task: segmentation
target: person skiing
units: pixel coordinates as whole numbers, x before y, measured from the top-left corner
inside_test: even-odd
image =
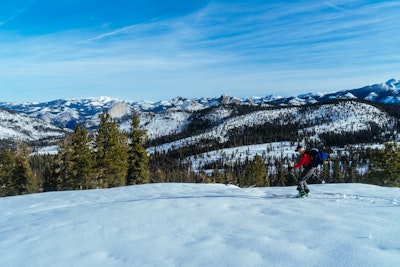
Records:
[[[308,151],[303,147],[299,145],[296,149],[296,152],[300,154],[302,156],[301,157],[298,163],[293,166],[288,166],[289,172],[293,169],[299,168],[303,166],[304,169],[298,178],[298,185],[297,190],[299,191],[299,195],[300,197],[307,196],[310,191],[309,189],[306,181],[313,175],[315,168],[312,163],[312,158]]]

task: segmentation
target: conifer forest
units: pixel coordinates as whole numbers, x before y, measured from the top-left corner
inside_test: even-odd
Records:
[[[217,160],[207,164],[201,169],[194,169],[191,162],[186,158],[211,151],[253,144],[285,141],[296,147],[300,140],[310,147],[316,147],[330,153],[331,157],[318,169],[318,174],[309,180],[309,183],[367,183],[384,186],[400,186],[400,148],[397,142],[399,126],[400,108],[396,106],[382,105],[396,120],[387,128],[373,124],[367,130],[339,133],[321,133],[319,141],[296,134],[298,125],[294,123],[281,124],[277,122],[238,128],[230,131],[229,141],[222,143],[206,141],[201,145],[189,146],[163,151],[155,151],[149,155],[146,149],[166,142],[195,134],[210,126],[210,122],[194,118],[184,132],[147,140],[146,131],[139,127],[141,121],[135,112],[132,117],[129,131],[121,131],[117,121],[106,112],[101,113],[99,127],[94,131],[90,131],[83,125],[76,125],[75,130],[58,141],[58,152],[54,154],[41,154],[33,153],[33,144],[16,142],[11,146],[1,146],[0,157],[0,196],[10,196],[41,192],[106,188],[149,183],[217,183],[232,184],[244,187],[290,186],[297,183],[296,178],[301,170],[289,171],[289,164],[298,160],[294,155],[292,159],[267,151],[259,155],[239,160],[232,155],[224,154]],[[237,107],[237,112],[241,114],[252,111],[251,107]],[[379,149],[364,144],[382,144]]]

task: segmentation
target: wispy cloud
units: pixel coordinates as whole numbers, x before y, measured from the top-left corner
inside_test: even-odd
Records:
[[[217,0],[193,12],[180,16],[159,18],[127,24],[117,28],[97,27],[93,31],[86,28],[75,28],[45,35],[20,37],[0,43],[0,61],[3,65],[2,77],[25,77],[32,82],[36,79],[38,86],[46,77],[55,82],[45,84],[50,88],[58,81],[57,87],[64,83],[73,87],[72,80],[80,81],[75,86],[107,90],[111,87],[127,90],[131,88],[141,88],[148,94],[159,89],[170,90],[189,88],[193,88],[192,94],[202,95],[201,88],[214,94],[236,92],[248,93],[251,87],[254,95],[271,94],[268,90],[278,88],[280,93],[307,88],[325,90],[334,88],[347,89],[344,80],[350,80],[360,86],[390,78],[400,67],[399,59],[400,5],[397,1],[372,1],[367,4],[361,0],[304,1],[293,1],[282,3],[225,1],[221,2]]]
[[[3,21],[0,21],[0,27],[11,21],[27,10],[36,0],[30,0],[21,8],[17,10],[9,17]]]

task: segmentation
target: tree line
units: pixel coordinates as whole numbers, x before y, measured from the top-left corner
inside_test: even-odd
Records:
[[[148,183],[150,178],[148,164],[148,155],[143,145],[146,137],[146,132],[139,128],[139,120],[137,114],[133,115],[129,132],[121,131],[116,121],[108,113],[103,112],[100,117],[100,123],[97,131],[91,135],[84,125],[77,125],[73,133],[67,136],[58,143],[59,149],[57,155],[32,155],[32,149],[26,144],[17,144],[15,150],[3,149],[0,153],[0,174],[1,196],[19,195],[38,192],[106,188],[137,184]]]

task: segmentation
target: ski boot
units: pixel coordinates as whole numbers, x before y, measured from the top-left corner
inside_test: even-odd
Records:
[[[299,191],[298,198],[308,197],[306,196],[308,196],[308,192],[305,191],[305,190],[299,189],[301,190],[297,190]]]

